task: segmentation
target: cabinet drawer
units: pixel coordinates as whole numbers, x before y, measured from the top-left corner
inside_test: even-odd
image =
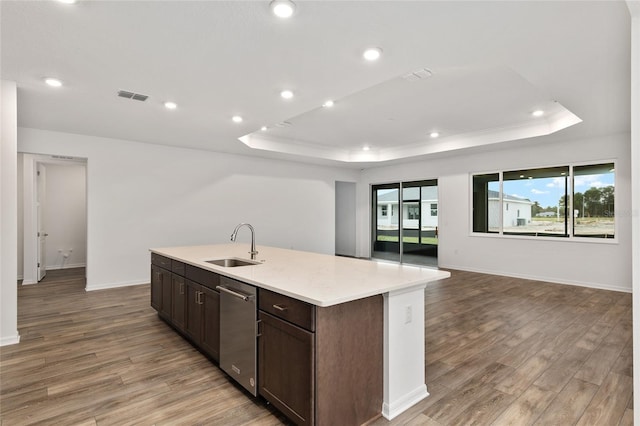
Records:
[[[152,252],[151,257],[152,264],[156,265],[168,270],[171,270],[171,259]]]
[[[185,263],[179,261],[173,260],[171,262],[171,271],[176,274],[178,275],[185,276]]]
[[[215,290],[216,286],[219,285],[220,280],[220,276],[213,272],[201,269],[197,267],[190,265],[186,265],[186,278],[211,289]]]
[[[311,304],[263,289],[259,289],[259,309],[275,316],[281,318],[301,327],[311,331],[315,331],[315,307]]]

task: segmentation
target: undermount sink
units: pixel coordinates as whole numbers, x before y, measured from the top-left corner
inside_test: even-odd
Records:
[[[235,267],[244,266],[257,265],[262,263],[258,261],[236,258],[225,258],[221,259],[206,260],[205,262],[224,267]]]

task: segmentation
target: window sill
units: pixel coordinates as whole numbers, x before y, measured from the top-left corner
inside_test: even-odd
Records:
[[[540,236],[520,235],[493,233],[483,233],[471,232],[470,237],[481,237],[490,238],[523,240],[544,241],[555,241],[576,243],[577,242],[581,243],[610,244],[619,244],[617,237],[609,238],[600,238],[568,236],[559,236],[555,237],[549,236]]]

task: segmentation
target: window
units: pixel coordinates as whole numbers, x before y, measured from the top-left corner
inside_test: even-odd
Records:
[[[473,196],[473,216],[472,231],[480,233],[501,233],[505,235],[520,235],[570,238],[571,237],[613,238],[615,234],[615,167],[613,162],[593,165],[565,166],[509,171],[472,176]]]
[[[433,218],[434,217],[438,216],[438,204],[436,203],[431,203],[430,206],[430,214]]]
[[[502,219],[502,229],[504,234],[515,234],[539,236],[555,236],[564,237],[568,236],[568,230],[566,216],[567,212],[565,202],[568,188],[569,166],[503,172],[503,189],[502,193],[503,203],[509,204],[513,207],[510,212],[506,207]],[[536,214],[543,210],[557,213],[555,217],[549,217],[539,218]]]
[[[573,232],[576,237],[614,238],[615,232],[615,170],[613,162],[604,164],[579,166],[574,167],[573,180]]]
[[[408,219],[414,220],[418,220],[420,215],[419,206],[416,202],[415,204],[408,204],[406,205],[407,209]]]
[[[493,174],[477,175],[473,176],[473,232],[490,233],[497,233],[500,229],[500,210],[499,206],[500,200],[500,191],[499,173],[491,173]]]
[[[388,206],[386,205],[382,205],[381,208],[381,216],[386,218],[388,210]]]

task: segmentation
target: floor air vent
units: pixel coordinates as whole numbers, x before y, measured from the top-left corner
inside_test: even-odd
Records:
[[[117,93],[119,97],[121,97],[134,100],[142,101],[146,101],[148,97],[147,95],[140,94],[128,91],[123,90],[119,90]]]

